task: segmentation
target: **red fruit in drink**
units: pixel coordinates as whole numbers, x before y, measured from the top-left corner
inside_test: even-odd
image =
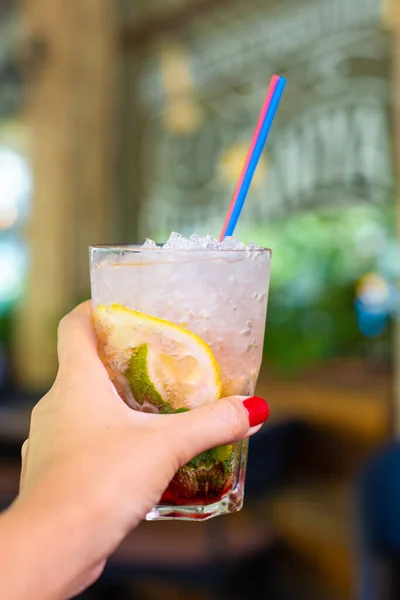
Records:
[[[194,470],[188,467],[184,467],[180,469],[172,480],[168,488],[168,491],[178,498],[189,498],[193,497],[197,494],[198,488],[198,484]]]
[[[220,461],[211,468],[198,468],[196,474],[197,474],[198,490],[198,495],[207,498],[215,498],[221,495],[227,485],[229,479],[229,475],[224,466]]]

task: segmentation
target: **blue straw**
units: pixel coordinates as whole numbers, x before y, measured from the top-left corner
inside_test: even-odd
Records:
[[[253,154],[249,162],[248,168],[246,173],[234,207],[228,224],[225,232],[225,236],[232,236],[243,208],[255,171],[257,167],[274,120],[286,83],[286,79],[282,76],[278,83],[268,112],[261,130],[259,138],[255,146]]]

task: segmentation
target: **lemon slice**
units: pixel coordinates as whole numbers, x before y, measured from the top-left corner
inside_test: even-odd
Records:
[[[111,371],[124,373],[136,401],[141,405],[150,404],[165,413],[196,408],[212,402],[221,396],[221,380],[219,366],[209,346],[197,335],[172,323],[117,305],[97,307],[94,312],[94,321],[96,332],[102,346],[102,353]]]

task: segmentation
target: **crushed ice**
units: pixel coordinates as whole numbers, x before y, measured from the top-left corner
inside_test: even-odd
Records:
[[[143,245],[142,244],[142,248],[157,248],[157,246],[156,242],[148,238],[147,237]]]
[[[259,249],[255,244],[251,244],[248,246],[232,237],[228,236],[221,242],[209,235],[201,236],[196,233],[187,238],[180,234],[175,232],[172,232],[168,240],[163,246],[163,248],[170,249],[199,249],[222,250],[242,250],[246,249],[251,250],[255,250]],[[147,239],[141,248],[157,248],[157,244],[153,240]]]

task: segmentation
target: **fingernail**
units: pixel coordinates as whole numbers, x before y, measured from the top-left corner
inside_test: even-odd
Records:
[[[263,399],[259,397],[251,397],[242,402],[248,412],[249,416],[250,427],[254,427],[263,423],[269,418],[270,412],[269,406],[267,402]]]

